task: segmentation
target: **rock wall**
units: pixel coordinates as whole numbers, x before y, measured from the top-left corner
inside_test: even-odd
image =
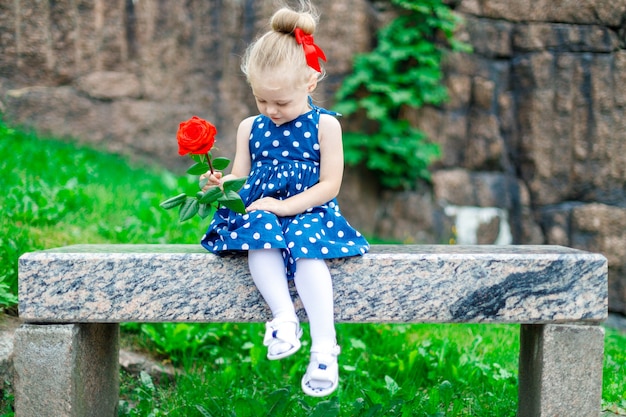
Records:
[[[348,168],[341,197],[343,211],[356,227],[384,238],[420,243],[559,244],[605,253],[610,263],[610,308],[626,314],[626,128],[626,0],[518,0],[448,0],[465,22],[458,35],[473,46],[475,53],[448,55],[445,71],[451,99],[445,106],[415,111],[410,117],[442,146],[443,156],[432,168],[432,183],[419,185],[414,192],[380,191],[370,173]],[[190,0],[185,2],[146,0],[17,0],[0,4],[0,110],[9,121],[33,127],[42,132],[90,143],[102,148],[154,159],[177,171],[189,163],[177,155],[174,137],[178,123],[194,114],[211,120],[219,127],[218,152],[231,157],[234,150],[233,138],[238,121],[257,110],[238,66],[244,48],[266,24],[276,4],[271,1]],[[315,97],[322,106],[332,107],[334,91],[351,68],[351,56],[372,48],[375,30],[390,18],[390,6],[383,0],[316,0],[323,15],[316,39],[328,55],[328,76],[320,85]]]

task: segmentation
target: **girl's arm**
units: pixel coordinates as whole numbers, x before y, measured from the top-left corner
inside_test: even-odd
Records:
[[[253,116],[242,121],[238,127],[236,139],[236,149],[235,156],[230,174],[223,176],[223,173],[218,171],[213,173],[209,172],[201,175],[200,179],[208,178],[208,182],[202,189],[202,191],[207,191],[210,187],[219,186],[225,181],[244,177],[249,174],[251,166],[251,160],[249,152],[249,138],[253,121],[255,117]]]
[[[319,182],[301,193],[284,200],[279,200],[272,198],[261,198],[248,206],[247,211],[264,210],[272,212],[280,217],[291,216],[301,213],[312,207],[324,204],[338,195],[342,181],[344,165],[341,125],[335,117],[325,114],[320,115],[319,130],[320,156],[320,175]]]

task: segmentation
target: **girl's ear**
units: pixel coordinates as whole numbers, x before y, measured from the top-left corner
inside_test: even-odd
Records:
[[[314,91],[316,89],[318,81],[318,75],[319,74],[316,73],[312,74],[307,85],[307,92],[310,93]]]

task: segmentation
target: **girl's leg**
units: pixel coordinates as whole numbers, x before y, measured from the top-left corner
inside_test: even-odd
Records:
[[[294,306],[289,292],[288,285],[284,263],[282,255],[279,249],[249,250],[248,259],[249,267],[254,283],[267,303],[275,318],[286,318],[291,319],[296,317]]]
[[[336,335],[334,323],[334,305],[332,281],[330,273],[324,259],[298,259],[296,266],[296,273],[294,279],[298,293],[309,318],[312,343],[311,351],[330,351],[336,344]]]
[[[335,391],[338,385],[338,365],[337,360],[340,350],[336,342],[336,333],[334,323],[334,305],[332,281],[328,267],[323,259],[299,259],[297,263],[295,281],[298,292],[308,316],[310,324],[312,342],[310,363],[302,380],[302,389],[306,394],[319,397],[328,395]]]
[[[295,353],[301,346],[299,339],[301,334],[299,323],[289,291],[283,258],[280,249],[268,249],[266,250],[251,250],[248,254],[249,267],[254,283],[271,310],[274,319],[266,325],[266,334],[263,342],[268,348],[268,359],[280,359]]]

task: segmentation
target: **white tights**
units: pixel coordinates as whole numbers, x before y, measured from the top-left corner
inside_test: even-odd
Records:
[[[296,261],[296,273],[294,279],[298,293],[309,319],[312,343],[311,352],[328,352],[336,345],[336,334],[334,324],[334,307],[332,281],[327,265],[323,259],[301,259]],[[283,258],[280,249],[268,249],[266,250],[253,250],[249,251],[248,259],[250,271],[255,284],[270,308],[274,318],[282,318],[290,320],[297,319],[292,299],[289,292]]]

